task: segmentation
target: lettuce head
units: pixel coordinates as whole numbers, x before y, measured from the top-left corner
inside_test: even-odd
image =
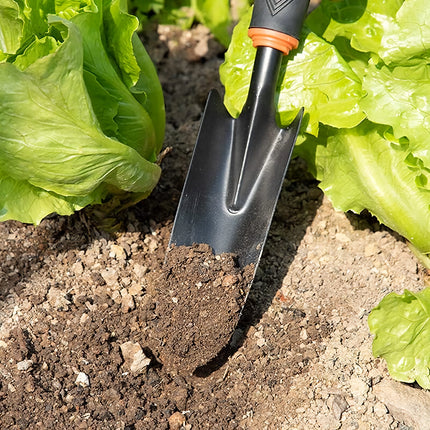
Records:
[[[163,96],[155,69],[136,32],[138,25],[137,19],[127,13],[124,0],[0,0],[0,221],[11,219],[37,224],[49,213],[67,215],[88,205],[104,202],[115,196],[129,196],[134,202],[150,194],[161,174],[157,159],[163,140],[165,120]]]

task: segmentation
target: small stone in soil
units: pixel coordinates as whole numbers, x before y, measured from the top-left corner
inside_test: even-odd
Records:
[[[124,359],[125,365],[132,373],[140,373],[146,369],[149,365],[151,361],[144,353],[141,347],[138,343],[134,343],[129,341],[120,345],[121,352]]]
[[[249,265],[244,268],[239,267],[235,255],[227,253],[215,256],[209,245],[199,244],[189,247],[183,246],[173,247],[169,250],[167,260],[155,289],[157,293],[157,305],[156,312],[158,316],[155,329],[162,345],[159,351],[159,357],[167,371],[187,374],[191,374],[197,368],[206,364],[220,352],[230,339],[238,322],[254,272],[254,265]]]
[[[337,420],[341,420],[342,416],[343,413],[347,410],[349,406],[346,400],[343,396],[339,395],[333,395],[328,399],[327,404],[327,405],[332,412],[334,416]]]
[[[88,375],[83,372],[79,372],[77,375],[75,382],[76,385],[78,386],[85,387],[89,387],[90,385],[90,383]]]
[[[31,360],[24,360],[17,363],[17,369],[20,371],[26,371],[30,369],[33,365],[33,361]]]
[[[186,420],[184,416],[181,412],[175,412],[169,417],[168,421],[170,430],[179,430],[185,424]]]

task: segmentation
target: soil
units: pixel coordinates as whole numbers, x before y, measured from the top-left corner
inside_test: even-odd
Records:
[[[377,223],[371,216],[337,213],[326,199],[300,159],[292,160],[265,248],[244,310],[232,337],[217,356],[191,374],[174,374],[161,362],[162,332],[156,329],[160,315],[167,319],[169,292],[153,286],[164,260],[172,223],[207,94],[213,86],[221,90],[217,75],[224,51],[200,25],[187,32],[164,26],[145,34],[145,44],[157,66],[165,93],[167,118],[166,146],[171,148],[162,162],[163,176],[151,197],[120,215],[121,228],[114,236],[100,231],[88,210],[69,217],[51,216],[36,227],[13,222],[0,223],[0,428],[5,429],[253,429],[409,429],[410,423],[376,395],[379,382],[390,379],[384,362],[372,356],[370,335],[366,319],[372,308],[390,291],[421,290],[429,277],[400,237]],[[199,359],[185,366],[190,369],[203,362]],[[178,318],[170,306],[172,320]],[[408,411],[407,398],[401,408]]]
[[[205,365],[218,354],[230,339],[239,320],[254,272],[254,265],[248,265],[241,269],[234,254],[224,253],[216,256],[207,244],[196,244],[192,246],[174,246],[168,251],[166,261],[155,284],[156,310],[157,317],[151,329],[160,340],[159,357],[165,370],[171,373],[192,374],[197,368]]]

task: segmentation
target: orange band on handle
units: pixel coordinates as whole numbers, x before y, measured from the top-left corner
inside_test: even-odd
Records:
[[[286,55],[288,55],[290,51],[297,48],[300,42],[295,38],[286,34],[273,30],[262,28],[250,28],[248,31],[248,36],[252,39],[254,47],[262,46],[269,47],[276,49],[282,52]]]

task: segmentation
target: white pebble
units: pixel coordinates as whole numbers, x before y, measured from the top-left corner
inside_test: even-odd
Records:
[[[87,324],[90,319],[89,315],[87,313],[83,313],[80,318],[80,324],[83,325]]]
[[[33,361],[31,360],[24,360],[17,363],[17,369],[20,371],[26,371],[30,369],[33,365]]]
[[[72,265],[72,269],[71,269],[73,273],[77,276],[82,275],[84,271],[84,267],[82,263],[83,262],[77,262]]]
[[[118,277],[117,273],[116,272],[113,268],[106,268],[100,272],[100,274],[108,286],[112,287],[117,285]]]
[[[90,383],[88,375],[82,372],[79,372],[75,381],[75,384],[78,386],[85,387],[89,387],[90,385]]]
[[[382,417],[388,413],[388,411],[385,405],[381,402],[377,402],[374,406],[373,409],[376,416],[381,417]]]
[[[126,260],[127,256],[125,249],[121,246],[114,244],[112,244],[111,247],[111,251],[109,255],[111,258],[115,258],[118,260]]]
[[[354,398],[362,397],[366,396],[369,390],[369,386],[366,382],[361,379],[357,377],[352,377],[350,383],[350,391]]]
[[[58,310],[66,310],[71,303],[66,297],[66,292],[58,288],[52,287],[51,287],[47,295],[47,299],[49,304],[54,308]]]
[[[308,336],[306,328],[302,328],[301,332],[300,333],[300,337],[303,341],[304,340],[308,339]]]
[[[136,296],[141,294],[143,290],[142,285],[137,283],[132,283],[130,287],[128,289],[128,293],[133,296]]]
[[[148,271],[148,268],[145,266],[135,263],[133,267],[133,270],[135,274],[139,279],[145,275]]]
[[[8,386],[8,390],[13,393],[14,392],[16,392],[16,388],[12,385],[14,384],[9,383]]]
[[[132,296],[127,292],[121,299],[121,309],[122,313],[127,313],[135,309],[135,302]]]
[[[257,346],[261,348],[262,347],[266,345],[266,340],[263,338],[259,338],[256,342]]]

